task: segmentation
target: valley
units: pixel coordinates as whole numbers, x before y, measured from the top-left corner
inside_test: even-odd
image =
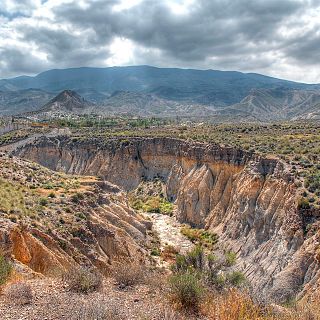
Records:
[[[53,83],[42,78],[37,94],[42,90],[52,93],[48,102],[30,99],[28,103],[41,101],[37,107],[27,105],[18,112],[9,112],[0,120],[0,199],[1,226],[0,231],[0,311],[10,320],[23,315],[26,319],[37,318],[36,313],[47,319],[183,319],[233,320],[240,311],[249,319],[264,320],[278,319],[287,320],[305,319],[309,313],[316,319],[319,311],[314,302],[319,297],[320,271],[319,252],[320,228],[320,128],[318,120],[319,96],[318,87],[247,74],[209,72],[205,81],[201,71],[193,78],[185,71],[195,86],[188,91],[158,87],[159,78],[146,90],[142,90],[143,76],[140,84],[124,82],[107,92],[97,87],[87,88],[80,83],[78,88],[50,91]],[[229,85],[239,76],[244,82],[235,86],[234,96],[226,98],[220,88],[219,95],[208,91],[207,85],[224,75],[221,85]],[[17,88],[5,85],[5,97],[24,90],[23,80]],[[25,298],[14,305],[7,299],[14,294]],[[166,69],[165,79],[178,80]],[[45,300],[52,298],[57,307],[49,306]],[[74,305],[76,312],[70,315],[69,305]],[[201,91],[196,84],[196,80],[202,82]],[[104,302],[107,295],[110,303]]]
[[[318,246],[319,204],[316,185],[309,192],[305,174],[316,173],[318,158],[310,156],[316,153],[319,131],[318,124],[310,122],[308,128],[304,123],[263,125],[213,126],[206,124],[177,124],[164,120],[155,126],[139,120],[111,119],[112,127],[83,127],[80,119],[69,120],[75,125],[57,127],[56,121],[41,129],[29,127],[28,136],[2,143],[2,179],[19,193],[26,194],[20,210],[10,199],[6,207],[2,207],[2,238],[12,239],[1,250],[14,257],[14,264],[23,268],[23,279],[40,273],[54,278],[68,268],[83,264],[96,268],[110,280],[118,263],[141,264],[164,273],[163,279],[168,276],[178,253],[187,257],[199,244],[204,245],[205,252],[222,257],[229,255],[237,257],[232,270],[248,281],[252,295],[268,301],[285,302],[294,299],[316,298],[319,278]],[[301,148],[301,157],[310,160],[307,166],[301,159],[299,164],[297,149],[281,154],[282,137],[291,139],[291,145]],[[313,144],[309,152],[304,152],[304,143]],[[228,268],[222,270],[228,278],[230,272]],[[153,287],[149,281],[141,286]],[[114,290],[108,281],[107,290]],[[53,285],[61,288],[59,281]],[[130,127],[136,122],[138,127]]]

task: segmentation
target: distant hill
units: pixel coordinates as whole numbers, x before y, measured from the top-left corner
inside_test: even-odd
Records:
[[[78,112],[82,112],[90,107],[94,106],[93,105],[92,103],[87,101],[77,93],[75,91],[71,90],[64,90],[46,104],[45,104],[41,110],[41,111],[46,112],[50,111],[55,112],[72,112],[76,113]]]
[[[53,112],[72,113],[95,113],[107,115],[150,116],[169,117],[177,116],[190,117],[204,117],[220,121],[263,121],[305,119],[318,119],[320,112],[320,85],[313,85],[283,80],[257,74],[231,71],[203,70],[168,68],[159,68],[147,66],[133,66],[131,67],[92,68],[76,68],[56,70],[50,70],[33,77],[25,76],[9,79],[0,80],[0,114],[14,114],[37,110],[45,110],[49,114]],[[58,96],[48,103],[56,94]]]
[[[116,90],[125,91],[151,93],[165,99],[180,101],[184,101],[221,106],[231,105],[240,102],[254,88],[273,88],[280,87],[299,89],[309,89],[314,88],[314,85],[310,85],[288,81],[251,73],[247,74],[233,71],[202,70],[169,68],[159,68],[148,66],[132,66],[128,67],[92,68],[84,68],[58,69],[46,71],[34,77],[29,77],[25,76],[9,79],[0,80],[0,90],[19,90],[23,89],[34,88],[57,93],[68,88],[78,92],[91,89],[90,98],[94,100],[93,91],[98,95],[103,94],[110,95]]]
[[[105,114],[139,116],[143,117],[150,116],[166,117],[185,116],[197,116],[214,115],[213,111],[208,107],[203,105],[187,103],[187,104],[171,100],[167,100],[152,94],[124,91],[116,91],[99,106],[99,112]]]
[[[295,90],[284,88],[277,88],[275,89],[253,89],[248,96],[247,96],[239,103],[225,108],[221,110],[221,114],[227,114],[235,116],[246,117],[250,116],[254,119],[261,121],[284,120],[291,120],[299,118],[302,119],[319,119],[320,109],[320,90]]]
[[[95,108],[94,104],[86,100],[73,90],[64,90],[52,99],[41,108],[37,110],[30,112],[25,113],[22,115],[29,116],[36,116],[42,118],[48,118],[55,115],[62,114],[81,114],[90,113]]]
[[[37,89],[23,89],[25,90],[9,91],[0,91],[0,115],[9,115],[37,110],[41,106],[48,102],[55,94],[41,90]]]

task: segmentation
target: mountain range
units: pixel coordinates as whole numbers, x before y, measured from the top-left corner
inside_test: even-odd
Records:
[[[215,119],[261,121],[307,119],[320,119],[320,85],[300,83],[274,78],[258,74],[229,71],[182,69],[174,68],[159,68],[148,66],[133,66],[131,67],[92,68],[76,68],[46,71],[34,77],[26,76],[0,80],[0,114],[13,114],[37,111],[46,113],[49,109],[53,112],[95,113],[109,115],[152,116],[160,116],[211,117]]]

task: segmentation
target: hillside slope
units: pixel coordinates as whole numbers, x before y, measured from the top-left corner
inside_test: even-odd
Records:
[[[293,90],[285,88],[277,88],[275,89],[255,89],[251,90],[250,94],[244,98],[241,102],[225,108],[219,114],[238,116],[242,117],[249,116],[257,120],[264,121],[302,119],[319,119],[320,109],[320,90]]]
[[[13,90],[32,88],[37,88],[50,91],[58,92],[69,88],[73,90],[90,89],[98,92],[112,94],[115,90],[151,92],[162,98],[181,101],[191,101],[199,103],[219,105],[229,105],[240,102],[249,93],[252,88],[272,88],[282,86],[288,88],[304,89],[313,87],[315,86],[283,80],[256,74],[248,74],[232,71],[201,70],[170,68],[159,68],[148,66],[134,66],[130,67],[90,68],[76,68],[46,71],[34,77],[22,77],[0,80],[0,90],[8,89]]]

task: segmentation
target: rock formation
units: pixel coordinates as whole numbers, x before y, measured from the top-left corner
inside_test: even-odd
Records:
[[[27,207],[34,203],[33,208],[24,212],[16,205],[14,210],[7,210],[0,204],[0,252],[29,268],[35,272],[50,276],[59,274],[71,266],[77,264],[97,267],[103,273],[107,274],[113,261],[144,261],[146,254],[145,246],[147,230],[151,228],[151,222],[145,220],[128,206],[125,193],[115,185],[101,181],[87,181],[79,186],[81,193],[68,192],[64,189],[55,190],[54,196],[46,198],[48,203],[40,208],[38,202],[42,192],[40,180],[58,181],[62,185],[68,185],[68,176],[56,177],[56,173],[29,162],[0,154],[0,180],[18,187],[22,186],[24,199]],[[15,205],[19,200],[12,198]],[[77,194],[81,194],[81,198],[77,198]]]
[[[62,138],[41,138],[34,144],[27,145],[16,151],[17,155],[37,162],[51,169],[68,173],[99,176],[126,190],[134,189],[142,179],[162,178],[166,181],[167,197],[176,204],[175,214],[178,220],[199,227],[204,227],[219,235],[219,243],[227,250],[232,250],[237,253],[239,266],[243,270],[257,292],[279,299],[285,299],[313,286],[319,277],[319,261],[317,251],[318,233],[306,236],[303,215],[297,204],[297,190],[287,165],[276,159],[266,159],[252,153],[213,144],[198,143],[166,138],[147,138],[113,139],[109,140]]]

